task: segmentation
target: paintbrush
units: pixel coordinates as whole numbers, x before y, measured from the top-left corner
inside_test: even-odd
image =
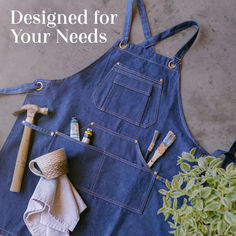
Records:
[[[170,130],[160,145],[156,150],[153,156],[149,162],[148,161],[148,166],[151,167],[152,167],[152,166],[158,159],[159,158],[164,154],[168,147],[169,147],[173,144],[176,139],[176,135],[171,131]]]
[[[155,130],[153,136],[152,140],[145,155],[145,159],[146,161],[149,155],[152,151],[156,143],[156,142],[160,135],[160,132],[157,130]]]

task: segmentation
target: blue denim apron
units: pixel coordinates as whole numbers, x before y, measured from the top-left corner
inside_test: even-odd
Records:
[[[28,93],[25,100],[24,104],[36,104],[42,107],[48,107],[50,111],[50,116],[36,116],[35,125],[24,123],[25,114],[19,115],[0,153],[0,236],[18,235],[24,236],[29,234],[22,217],[31,196],[39,179],[26,168],[20,193],[14,193],[9,191],[20,141],[24,125],[31,127],[33,131],[28,157],[28,161],[51,151],[64,147],[68,158],[70,172],[69,177],[89,208],[82,213],[80,221],[71,235],[96,236],[124,235],[135,236],[160,236],[169,235],[170,229],[162,214],[157,216],[157,211],[162,205],[162,196],[158,191],[165,188],[165,179],[171,179],[179,170],[176,164],[177,158],[183,151],[189,151],[193,147],[197,147],[197,156],[206,153],[196,142],[190,133],[185,121],[181,104],[180,87],[180,67],[182,58],[196,39],[200,27],[195,21],[188,21],[175,26],[155,36],[151,36],[144,7],[142,0],[136,1],[139,11],[146,40],[138,45],[129,41],[132,18],[132,0],[129,0],[123,35],[106,53],[89,66],[77,73],[64,79],[53,80],[37,79],[33,83],[0,90],[0,94]],[[154,52],[153,46],[160,41],[194,25],[196,30],[191,38],[178,51],[172,59]],[[150,169],[144,159],[144,155],[151,141],[154,130],[159,130],[161,135],[156,144],[154,150],[158,147],[170,129],[177,135],[176,141],[158,161]],[[87,128],[92,128],[94,134],[92,144],[85,144],[69,137],[70,119],[75,116],[79,119],[82,135]]]

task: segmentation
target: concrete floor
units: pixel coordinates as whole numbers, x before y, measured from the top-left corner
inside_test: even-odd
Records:
[[[72,74],[84,68],[111,47],[114,42],[121,37],[125,16],[126,0],[117,1],[113,0],[99,0],[95,1],[89,0],[50,0],[28,0],[22,1],[14,0],[10,1],[0,0],[0,20],[1,24],[0,33],[0,87],[6,87],[24,83],[31,82],[36,78],[43,78],[47,79],[62,78]],[[197,41],[185,57],[182,69],[182,95],[184,111],[190,130],[196,139],[207,151],[211,152],[218,148],[227,150],[236,138],[236,98],[235,94],[236,88],[236,17],[235,13],[236,1],[232,0],[223,1],[215,0],[157,0],[144,0],[148,14],[153,35],[183,21],[191,19],[198,21],[202,27]],[[104,13],[115,13],[119,15],[114,25],[97,25],[98,31],[107,33],[108,42],[104,44],[56,44],[53,38],[46,44],[14,44],[10,29],[14,27],[17,31],[21,28],[29,32],[43,32],[48,30],[45,26],[21,25],[10,25],[10,12],[13,8],[30,13],[37,13],[43,10],[67,14],[80,12],[87,8],[90,15],[97,9]],[[24,99],[25,95],[13,95],[11,96],[0,96],[0,147],[3,144],[15,120],[11,113],[20,107]],[[193,31],[191,29],[160,44],[156,47],[158,53],[172,57],[176,51],[189,37]],[[131,41],[136,43],[144,40],[138,14],[135,14]],[[68,28],[72,32],[90,32],[94,25],[90,24],[83,26],[76,25],[60,26],[61,30]]]

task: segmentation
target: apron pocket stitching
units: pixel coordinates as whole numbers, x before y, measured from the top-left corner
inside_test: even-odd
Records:
[[[99,129],[104,130],[106,132],[119,137],[124,139],[128,139],[127,140],[135,143],[135,139],[132,138],[128,136],[118,133],[117,133],[114,131],[107,128],[101,126],[95,123],[94,122],[94,126],[98,128]]]
[[[130,90],[133,90],[134,91],[142,94],[148,96],[150,95],[150,93],[146,93],[143,91],[132,87],[124,84],[125,83],[114,81],[114,84],[124,87]]]
[[[143,212],[148,201],[149,196],[151,192],[151,190],[153,186],[155,181],[155,177],[156,177],[154,174],[153,176],[148,189],[147,192],[148,193],[144,196],[143,197],[141,209],[141,212]]]
[[[103,200],[111,203],[115,205],[117,205],[122,208],[124,208],[128,210],[132,211],[136,213],[142,214],[142,210],[137,209],[126,205],[119,202],[111,199],[109,198],[107,198],[101,195],[91,191],[85,188],[78,186],[77,187],[78,189],[87,193]]]
[[[118,160],[129,165],[141,170],[143,170],[147,172],[153,173],[153,171],[147,168],[139,166],[118,156],[116,155],[101,149],[97,147],[93,146],[89,144],[86,144],[80,141],[74,139],[60,132],[58,132],[58,135],[64,138],[69,140],[70,141],[83,146],[86,148],[91,149],[98,152],[108,156],[110,157]]]
[[[54,134],[50,142],[49,143],[47,151],[47,153],[49,153],[52,147],[55,142],[56,138],[56,134],[55,136]]]
[[[151,170],[151,169],[147,164],[147,163],[144,158],[142,153],[141,150],[139,143],[138,142],[134,144],[136,144],[136,149],[138,153],[138,155],[140,158],[142,162],[147,168],[147,169]]]
[[[100,164],[100,166],[94,179],[93,183],[91,185],[91,191],[94,191],[94,188],[96,184],[100,174],[102,167],[106,157],[104,155],[103,158]]]
[[[118,156],[111,153],[105,152],[105,156],[106,155],[110,157],[120,161],[128,165],[141,170],[151,173],[153,173],[153,171],[144,167],[139,166],[122,158],[121,158]]]
[[[107,103],[109,103],[109,101],[112,96],[112,91],[113,91],[115,86],[113,82],[112,85],[106,97],[105,97],[103,102],[101,106],[102,111],[106,110]]]
[[[100,109],[101,107],[102,112],[103,110],[104,112],[106,105],[112,96],[112,92],[114,87],[114,84],[112,84],[111,89],[110,87],[109,91],[104,99],[103,104],[102,102]]]
[[[127,121],[134,124],[138,126],[140,126],[140,122],[136,122],[130,119],[116,113],[109,110],[105,110],[106,112],[111,114],[117,117]]]
[[[75,139],[68,136],[60,132],[58,132],[58,135],[61,136],[61,137],[66,139],[70,141],[80,145],[84,147],[98,152],[104,154],[105,152],[104,150],[100,149],[89,144],[84,143],[81,141],[75,140]]]
[[[29,127],[39,132],[44,134],[52,136],[51,135],[52,132],[48,130],[43,128],[27,122],[26,120],[23,124],[24,125]]]
[[[149,78],[151,77],[147,77],[144,75],[138,74],[137,75],[135,71],[134,74],[132,70],[125,69],[127,70],[123,70],[123,68],[117,68],[116,71],[118,73],[126,75],[140,81],[142,81],[157,87],[160,88],[162,87],[162,83],[160,81]],[[160,77],[161,79],[161,76]]]
[[[93,96],[93,100],[95,104],[98,108],[102,108],[103,105],[106,100],[105,98],[103,104],[101,104],[101,106],[98,105],[95,98],[97,95],[97,93],[107,79],[114,69],[112,68],[102,80],[98,85],[96,90],[94,91]]]
[[[0,231],[3,231],[14,236],[18,236],[17,235],[11,232],[0,227]]]
[[[137,79],[138,81],[142,81],[142,85],[139,87],[145,87],[143,86],[144,82],[145,84],[149,84],[150,86],[145,90],[140,89],[136,88],[135,87],[125,83],[126,82],[128,81],[123,82],[125,81],[121,81],[123,80],[117,76],[114,80],[113,83],[124,87],[130,90],[132,90],[136,92],[140,93],[147,96],[150,96],[152,88],[152,84],[147,83],[145,82],[147,81]]]
[[[103,110],[114,115],[119,117],[132,123],[134,123],[138,125],[139,126],[141,125],[141,121],[144,115],[144,111],[145,111],[150,97],[151,89],[153,87],[149,87],[149,90],[145,92],[145,91],[138,90],[137,88],[131,87],[121,83],[116,80],[118,79],[115,79],[119,76],[117,75],[114,80],[112,84],[112,86],[109,92],[109,95],[105,98],[105,102],[103,104],[102,110]],[[122,91],[122,89],[127,89],[132,92],[133,91],[143,98],[143,102],[144,102],[142,110],[140,107],[139,112],[140,110],[139,115],[138,117],[138,113],[136,117],[137,120],[136,121],[115,111],[113,111],[114,107],[112,104],[112,95],[117,91]],[[110,104],[110,108],[109,106]]]

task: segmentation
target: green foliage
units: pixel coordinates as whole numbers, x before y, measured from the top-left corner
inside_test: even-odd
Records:
[[[166,186],[168,190],[163,190],[158,191],[163,195],[163,206],[159,209],[158,214],[163,213],[166,221],[171,217],[174,223],[168,221],[169,225],[172,230],[171,233],[177,236],[183,236],[187,235],[196,236],[231,235],[236,236],[236,169],[233,164],[233,163],[227,166],[226,170],[219,167],[222,162],[220,158],[209,156],[197,158],[194,156],[197,149],[193,148],[190,153],[184,152],[180,158],[179,156],[177,162],[180,166],[181,170],[178,175],[174,176],[171,183],[166,179]]]

